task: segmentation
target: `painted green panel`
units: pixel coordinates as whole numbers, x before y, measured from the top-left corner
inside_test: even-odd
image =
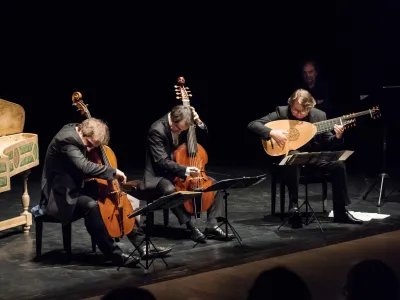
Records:
[[[33,151],[34,155],[34,159],[37,160],[38,156],[38,147],[36,143],[35,142]]]
[[[28,157],[24,157],[21,161],[20,163],[20,167],[24,166],[30,163],[34,162],[34,160],[33,156],[26,156]]]
[[[31,152],[33,148],[33,144],[32,142],[27,144],[26,144],[19,147],[20,153],[20,155],[22,155],[26,153]]]
[[[6,163],[1,163],[0,166],[0,173],[3,173],[7,171],[7,167]]]
[[[0,187],[4,187],[7,186],[8,180],[7,182],[7,177],[0,177]]]

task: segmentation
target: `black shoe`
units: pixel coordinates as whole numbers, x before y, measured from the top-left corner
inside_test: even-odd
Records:
[[[227,239],[227,235],[221,228],[216,225],[216,226],[210,228],[208,227],[205,229],[204,234],[211,238],[219,240],[225,240]],[[232,234],[228,234],[228,239],[231,239],[235,236]]]
[[[112,261],[115,265],[119,266],[123,265],[126,266],[133,265],[133,266],[138,264],[140,260],[138,257],[124,253],[114,253],[112,256]]]
[[[363,221],[358,219],[357,219],[353,216],[347,211],[342,211],[344,212],[334,212],[334,222],[337,223],[356,224],[363,224]]]
[[[196,227],[193,229],[192,230],[191,239],[195,242],[202,243],[206,243],[206,238],[204,234]]]
[[[156,248],[151,244],[149,244],[149,252],[147,256],[146,249],[146,245],[143,246],[138,249],[140,250],[138,250],[141,257],[143,259],[149,258],[149,259],[153,258],[162,257],[169,253],[172,249],[173,248],[169,247],[156,246]]]

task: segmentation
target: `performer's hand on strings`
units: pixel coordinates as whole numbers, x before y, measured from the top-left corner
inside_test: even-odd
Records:
[[[126,179],[127,179],[124,173],[118,169],[116,169],[116,173],[114,177],[120,181],[120,182],[125,183],[126,183]]]
[[[288,131],[286,130],[271,130],[270,133],[270,137],[271,137],[275,140],[279,147],[283,147],[287,141],[287,137]]]
[[[187,169],[186,173],[193,177],[196,177],[200,175],[200,169],[199,169],[196,167],[187,167]]]
[[[344,132],[344,126],[340,125],[334,125],[334,130],[336,134],[336,138],[339,139],[341,138]]]

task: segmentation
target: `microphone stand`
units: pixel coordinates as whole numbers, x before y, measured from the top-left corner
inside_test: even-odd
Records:
[[[395,186],[391,192],[386,196],[385,187],[385,179],[388,179],[393,181],[392,179],[386,171],[386,150],[387,146],[386,142],[387,130],[386,122],[384,121],[383,125],[383,129],[382,138],[383,138],[382,145],[382,151],[383,149],[382,158],[382,172],[374,182],[370,186],[366,192],[361,199],[365,200],[370,192],[375,188],[379,193],[378,204],[377,202],[377,207],[381,207],[381,201],[386,199],[388,197],[393,193],[393,191],[397,189],[398,192],[400,192],[399,188]],[[400,86],[383,86],[382,89],[400,88]],[[379,182],[380,182],[380,188],[376,187]]]

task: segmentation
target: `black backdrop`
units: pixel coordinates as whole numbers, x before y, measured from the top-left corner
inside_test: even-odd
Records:
[[[301,74],[299,69],[301,60],[308,57],[316,58],[321,64],[321,75],[332,81],[336,86],[335,101],[345,114],[384,102],[379,87],[383,85],[400,84],[400,78],[397,74],[399,47],[393,34],[399,29],[394,17],[399,12],[395,4],[370,5],[347,1],[318,4],[293,4],[237,5],[209,5],[202,2],[196,5],[160,4],[107,4],[68,1],[62,3],[53,1],[48,3],[20,2],[2,4],[1,15],[0,97],[22,105],[26,112],[25,131],[39,134],[41,160],[51,138],[63,124],[81,120],[80,115],[71,105],[71,96],[74,91],[80,91],[93,116],[104,119],[111,128],[111,146],[118,158],[121,170],[127,167],[143,168],[146,132],[150,124],[180,101],[175,99],[174,86],[178,76],[184,76],[193,94],[192,102],[201,117],[209,126],[210,134],[208,140],[200,140],[208,152],[210,165],[260,165],[266,158],[259,141],[245,129],[249,122],[270,112],[278,104],[285,104]],[[347,133],[346,148],[356,150],[356,154],[349,162],[349,167],[373,175],[378,172],[381,153],[379,130],[381,122],[366,121]],[[390,166],[396,171],[396,157],[399,147],[396,142],[396,118],[400,93],[393,89],[387,109],[392,119],[385,118],[391,127],[388,146],[393,157]],[[361,93],[371,94],[365,101],[358,100]]]

